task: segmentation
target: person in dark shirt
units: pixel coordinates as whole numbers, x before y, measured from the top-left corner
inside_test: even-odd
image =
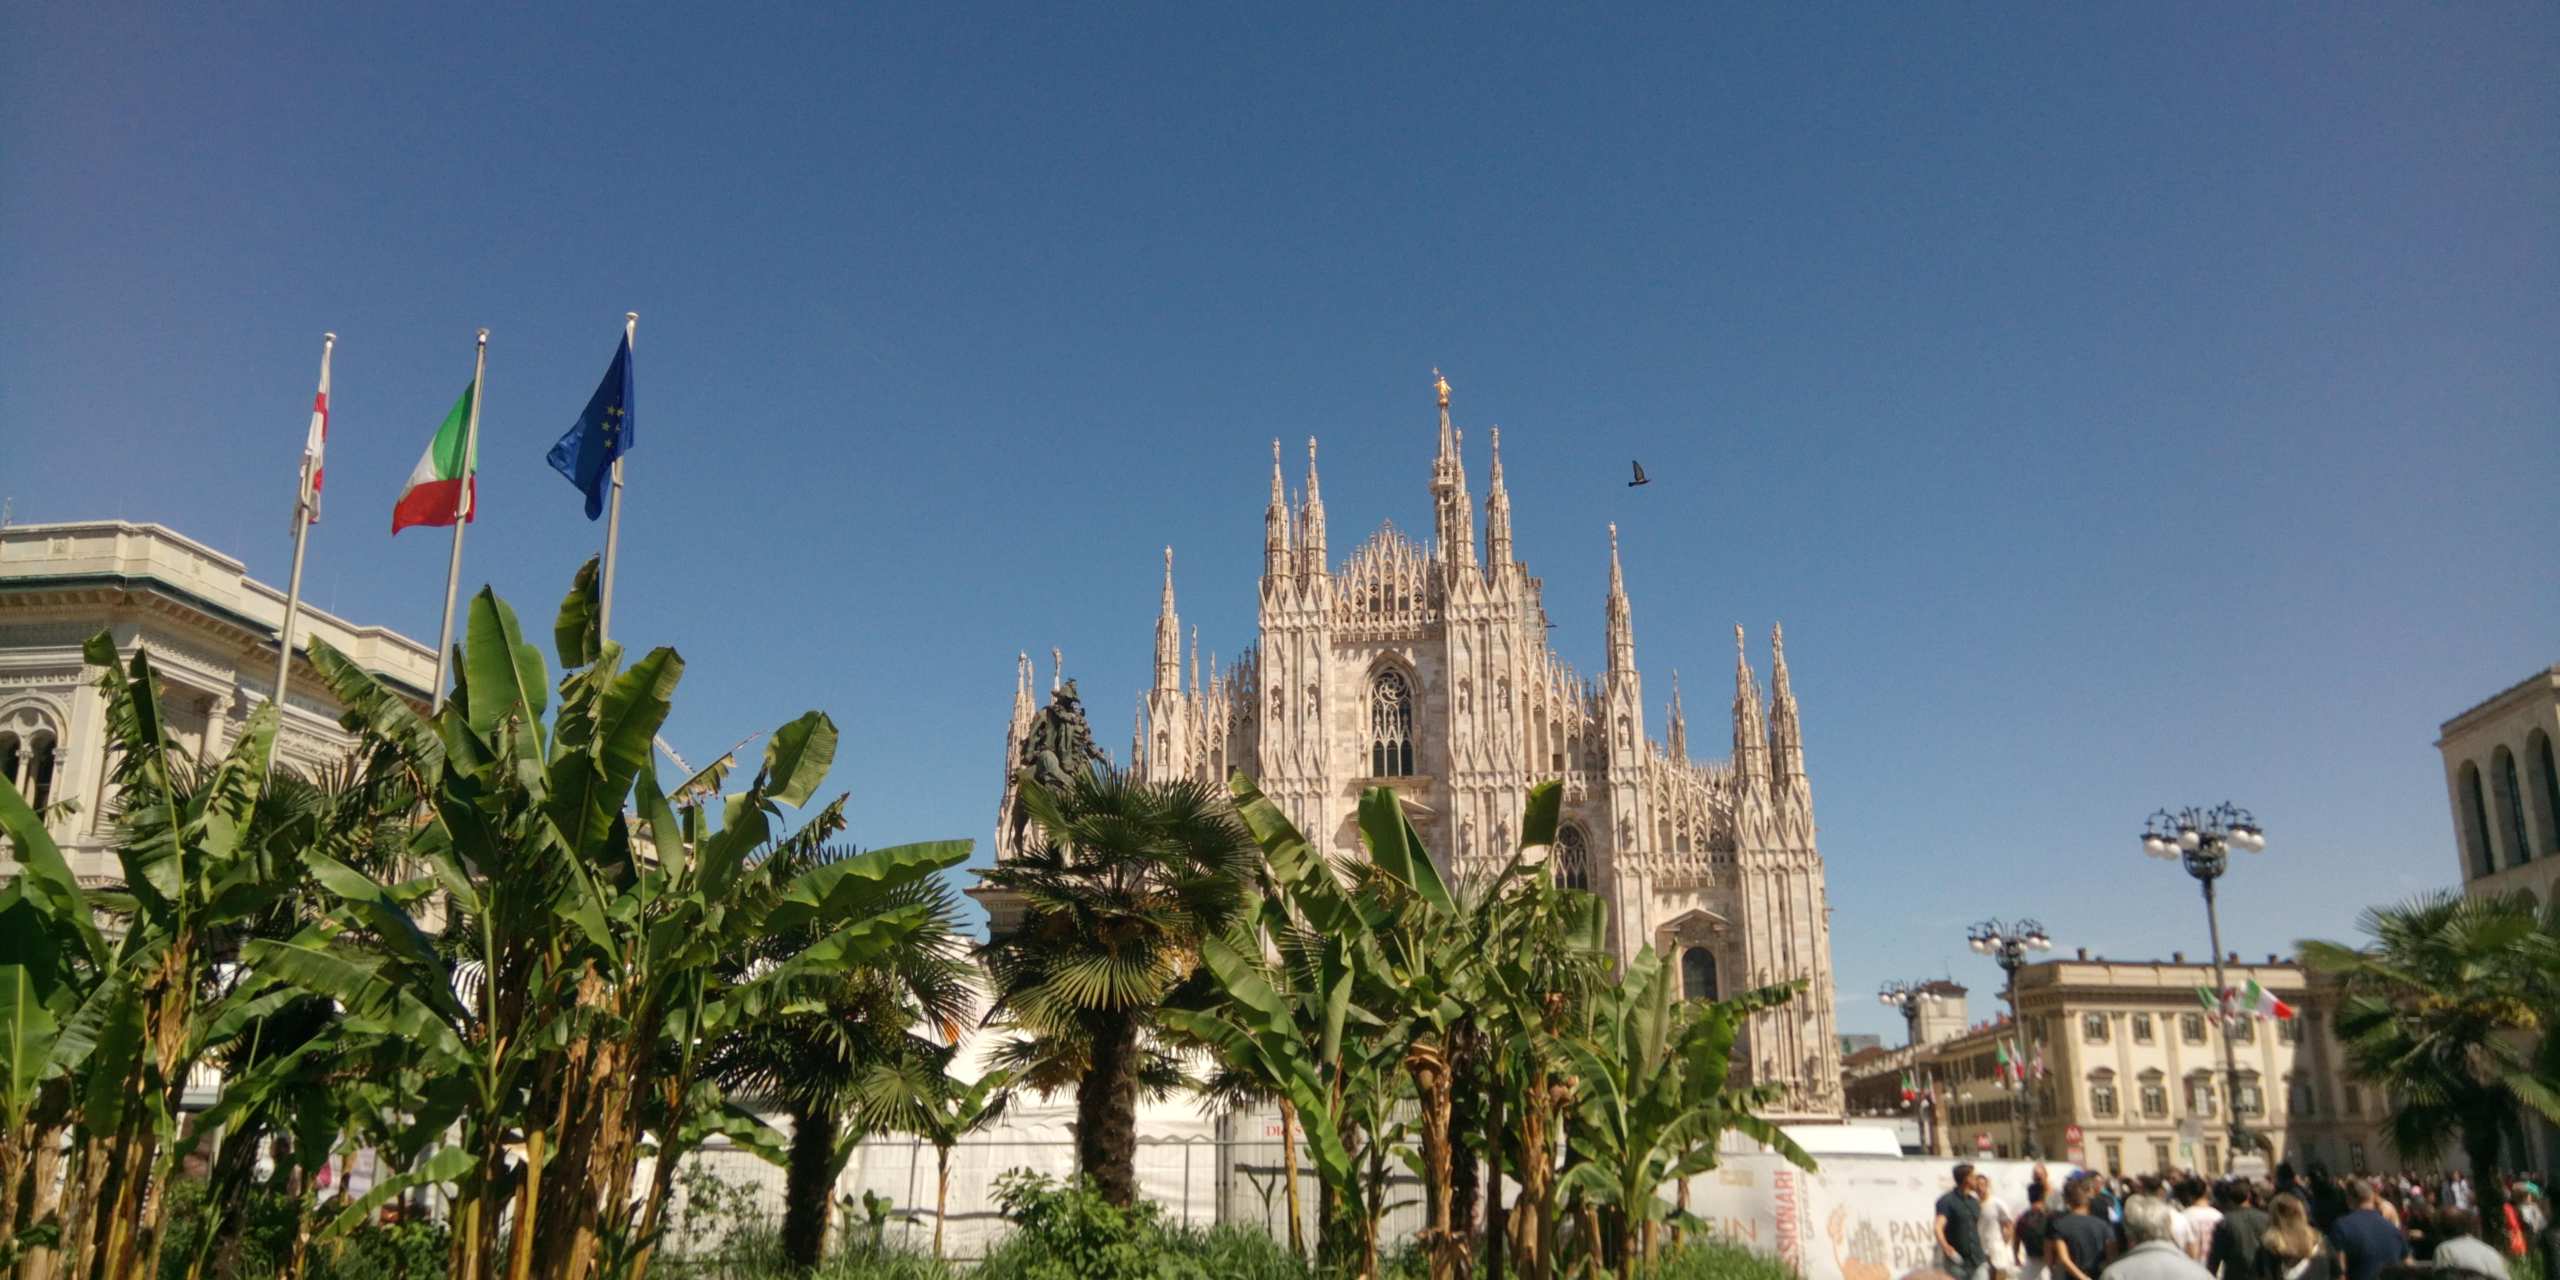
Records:
[[[2206,1264],[2222,1280],[2266,1280],[2261,1245],[2271,1217],[2261,1205],[2256,1185],[2228,1180],[2216,1187],[2216,1198],[2224,1217],[2213,1227]]]
[[[2086,1178],[2072,1181],[2063,1190],[2067,1212],[2051,1223],[2047,1252],[2051,1280],[2093,1280],[2103,1271],[2116,1241],[2113,1226],[2092,1214],[2093,1182]]]
[[[1952,1169],[1953,1188],[1936,1203],[1934,1226],[1940,1249],[1940,1262],[1956,1280],[1987,1280],[1988,1255],[1980,1236],[1981,1204],[1974,1197],[1972,1188],[1974,1168],[1970,1163],[1959,1163]]]
[[[2042,1180],[2030,1181],[2027,1193],[2028,1201],[2026,1208],[2017,1218],[2013,1232],[2013,1254],[2020,1264],[2020,1280],[2044,1280],[2048,1267],[2047,1256],[2053,1216],[2048,1206],[2047,1185]]]
[[[2346,1280],[2377,1280],[2385,1268],[2402,1262],[2408,1253],[2404,1235],[2377,1210],[2378,1196],[2370,1183],[2359,1179],[2353,1185],[2354,1209],[2338,1218],[2328,1233],[2347,1258]]]

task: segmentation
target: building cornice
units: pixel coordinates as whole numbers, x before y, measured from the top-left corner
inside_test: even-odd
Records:
[[[2537,672],[2441,723],[2437,745],[2440,749],[2446,740],[2482,721],[2490,719],[2526,702],[2547,702],[2560,699],[2560,663]]]

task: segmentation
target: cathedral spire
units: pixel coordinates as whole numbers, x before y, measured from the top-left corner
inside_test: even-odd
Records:
[[[1144,695],[1137,697],[1134,711],[1130,753],[1126,762],[1126,771],[1130,779],[1136,780],[1145,778],[1145,725],[1146,703]]]
[[[1496,426],[1490,429],[1491,455],[1487,509],[1487,567],[1496,578],[1508,571],[1513,562],[1510,503],[1504,481],[1500,450],[1500,429]]]
[[[1180,627],[1175,605],[1173,570],[1173,549],[1168,545],[1164,550],[1164,576],[1159,615],[1156,628],[1155,689],[1168,693],[1177,691],[1180,683]]]
[[[1631,607],[1626,594],[1619,550],[1617,525],[1609,524],[1610,546],[1610,585],[1607,600],[1608,670],[1611,674],[1634,671],[1634,646],[1632,632]]]
[[[1272,445],[1271,495],[1266,514],[1265,580],[1267,585],[1285,584],[1292,572],[1290,544],[1290,511],[1286,498],[1282,467],[1280,440],[1274,438]]]
[[[1673,686],[1672,697],[1668,707],[1666,731],[1668,751],[1673,760],[1685,762],[1688,758],[1685,715],[1678,669],[1672,671]]]
[[[1773,624],[1772,647],[1773,668],[1770,719],[1770,737],[1775,776],[1781,783],[1792,784],[1804,778],[1802,744],[1797,702],[1792,693],[1784,649],[1782,625]]]
[[[1307,444],[1307,469],[1302,527],[1300,575],[1311,581],[1328,573],[1325,515],[1320,489],[1317,465],[1317,439],[1310,435]]]
[[[1733,711],[1733,763],[1738,780],[1755,790],[1765,787],[1768,777],[1768,739],[1763,717],[1760,691],[1748,662],[1744,629],[1737,623],[1735,631],[1737,661],[1735,697]]]
[[[1201,676],[1201,654],[1198,628],[1196,624],[1191,628],[1190,671],[1190,687],[1195,696],[1204,691]]]
[[[1439,420],[1438,452],[1434,462],[1431,489],[1435,499],[1435,531],[1441,557],[1449,564],[1472,567],[1475,561],[1474,519],[1471,501],[1468,497],[1462,458],[1462,435],[1453,428],[1450,413],[1450,387],[1436,368],[1434,386],[1438,396]]]

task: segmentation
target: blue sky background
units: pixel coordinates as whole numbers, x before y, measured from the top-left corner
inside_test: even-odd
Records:
[[[1183,613],[1223,655],[1250,641],[1269,438],[1321,435],[1336,553],[1385,519],[1428,528],[1429,370],[1448,370],[1480,490],[1485,426],[1503,424],[1522,555],[1545,579],[1559,647],[1587,671],[1601,667],[1607,521],[1620,522],[1650,701],[1681,667],[1703,744],[1723,738],[1731,624],[1786,621],[1830,877],[1845,1030],[1899,1031],[1868,996],[1881,979],[1951,974],[1987,992],[1998,976],[1960,937],[1982,915],[2037,914],[2062,944],[2125,957],[2205,949],[2193,885],[2134,846],[2152,807],[2236,798],[2262,815],[2271,845],[2227,882],[2230,945],[2258,955],[2455,876],[2435,726],[2560,656],[2560,10],[2487,4],[2402,6],[1337,7],[615,6],[522,13],[378,6],[14,6],[0,17],[0,483],[21,521],[117,517],[165,522],[283,579],[290,486],[322,330],[339,332],[327,518],[311,542],[308,597],[339,614],[433,637],[447,545],[438,530],[385,536],[392,498],[491,328],[483,503],[465,567],[543,620],[601,533],[541,455],[586,402],[627,309],[643,314],[619,632],[679,647],[692,665],[670,738],[702,757],[814,704],[837,717],[858,840],[988,834],[1015,651],[1062,645],[1116,751],[1147,670],[1159,546],[1178,545]]]

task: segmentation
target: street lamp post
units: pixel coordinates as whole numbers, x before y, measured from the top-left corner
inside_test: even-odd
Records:
[[[2228,989],[2219,934],[2216,883],[2228,868],[2228,850],[2262,852],[2266,844],[2261,827],[2248,811],[2227,802],[2209,809],[2187,808],[2173,814],[2165,809],[2154,812],[2147,821],[2141,840],[2146,855],[2181,863],[2188,874],[2200,883],[2207,911],[2214,987],[2218,1003]],[[2231,1014],[2216,1003],[2221,1016],[2231,1154],[2235,1158],[2258,1145],[2242,1121],[2238,1095],[2238,1074],[2230,1024]]]
[[[1882,984],[1878,994],[1880,1004],[1900,1011],[1906,1023],[1907,1047],[1911,1050],[1913,1067],[1921,1086],[1912,1103],[1914,1115],[1922,1127],[1921,1142],[1923,1149],[1933,1154],[1940,1153],[1934,1137],[1943,1118],[1935,1116],[1934,1090],[1927,1087],[1927,1073],[1918,1060],[1922,1044],[1919,1023],[1925,1008],[1938,1002],[1943,998],[1926,983],[1894,980]]]
[[[2039,922],[2024,918],[2009,923],[1991,918],[1968,929],[1968,945],[1977,953],[1991,955],[2005,972],[2004,998],[2010,1010],[2018,1088],[2013,1098],[2013,1114],[2023,1155],[2037,1159],[2041,1154],[2028,1113],[2027,1096],[2031,1074],[2024,1020],[2018,1006],[2015,990],[2016,973],[2027,963],[2027,954],[2051,949],[2051,939]]]

